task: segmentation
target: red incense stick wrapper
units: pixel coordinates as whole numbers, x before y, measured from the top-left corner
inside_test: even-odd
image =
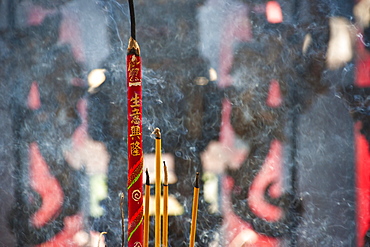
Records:
[[[139,46],[135,39],[131,37],[129,41],[127,57],[127,81],[128,129],[128,201],[128,235],[127,239],[128,243],[128,247],[132,247],[143,246],[143,188],[142,184],[143,162],[142,137],[142,67]]]

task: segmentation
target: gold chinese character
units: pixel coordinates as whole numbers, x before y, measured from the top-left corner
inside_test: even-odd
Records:
[[[129,70],[129,80],[130,82],[134,81],[135,77],[137,77],[139,73],[139,68],[132,68],[130,69]]]
[[[140,119],[140,115],[131,115],[132,117],[131,123],[135,125],[139,125],[141,120]]]
[[[140,116],[141,115],[140,110],[139,108],[134,108],[133,110],[132,108],[132,113],[130,115],[131,117],[136,116]]]
[[[140,101],[139,97],[137,93],[134,94],[136,95],[130,99],[130,102],[134,104],[129,105],[132,107],[140,107]]]
[[[138,67],[140,64],[140,60],[135,57],[137,56],[133,55],[129,63],[128,68],[128,72],[129,70],[128,76],[129,86],[141,86],[141,78],[139,78],[140,67],[139,69]]]
[[[136,57],[134,54],[131,58],[129,65],[129,70],[134,67],[139,65],[140,63],[140,62]]]
[[[140,136],[141,134],[140,127],[138,126],[131,126],[131,133],[130,135],[131,137],[136,136]]]
[[[136,141],[130,144],[131,150],[131,155],[136,156],[140,155],[140,142]]]

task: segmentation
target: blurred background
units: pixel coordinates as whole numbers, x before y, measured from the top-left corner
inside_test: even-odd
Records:
[[[284,0],[135,0],[137,38],[143,61],[143,133],[144,165],[150,171],[152,196],[154,193],[154,140],[151,134],[156,126],[161,129],[163,159],[169,167],[169,246],[188,246],[195,172],[201,172],[201,181],[196,246],[226,247],[269,246],[370,246],[370,117],[369,101],[370,91],[370,1],[330,0]],[[0,235],[0,246],[121,246],[120,192],[127,193],[127,135],[126,56],[130,27],[128,3],[123,0],[0,0],[0,122],[2,131],[0,142]],[[152,231],[150,247],[155,237]]]

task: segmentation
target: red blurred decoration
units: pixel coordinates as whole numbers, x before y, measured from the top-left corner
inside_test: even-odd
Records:
[[[249,204],[255,214],[269,221],[276,221],[283,216],[282,215],[281,209],[270,204],[265,201],[264,197],[264,193],[269,184],[274,183],[271,187],[269,192],[271,196],[276,198],[281,195],[282,184],[281,182],[282,176],[281,172],[282,168],[282,158],[283,148],[281,142],[277,140],[273,140],[270,145],[270,149],[261,170],[251,185],[250,190],[248,201]]]
[[[279,82],[276,80],[272,80],[270,83],[269,91],[268,96],[266,102],[267,105],[271,107],[275,108],[280,106],[282,102],[282,98],[281,93]]]
[[[270,1],[266,3],[266,17],[268,22],[270,23],[274,23],[274,24],[283,22],[283,16],[282,11],[280,5],[277,1]]]
[[[239,234],[243,234],[244,231],[252,231],[257,235],[257,239],[252,239],[251,238],[252,242],[250,246],[267,247],[274,247],[279,246],[280,239],[275,238],[267,237],[263,235],[256,233],[253,229],[251,225],[240,218],[232,211],[232,206],[230,197],[233,186],[234,180],[230,177],[226,177],[228,178],[223,179],[222,184],[223,190],[222,196],[223,206],[222,206],[224,214],[224,228],[225,226],[224,232],[228,234],[224,234],[225,246],[234,247],[233,243]],[[251,191],[251,193],[257,194],[259,191]],[[275,215],[270,215],[271,218],[275,218]],[[263,212],[264,215],[268,214],[268,212]]]
[[[357,246],[360,247],[364,246],[364,238],[367,231],[370,227],[370,156],[369,144],[364,135],[360,133],[363,124],[359,121],[355,126],[356,172],[356,200],[357,204],[356,208],[357,216],[356,214],[358,236],[357,239]],[[355,85],[362,88],[370,87],[370,53],[365,48],[363,42],[359,39],[357,46],[357,52],[358,54],[356,62],[356,72]]]
[[[63,192],[56,178],[51,175],[48,166],[42,156],[36,142],[30,144],[29,150],[31,186],[42,198],[42,206],[32,217],[32,223],[37,227],[41,227],[54,219],[58,215],[62,205],[64,196]],[[78,245],[73,242],[73,238],[77,232],[83,230],[83,220],[82,215],[75,215],[64,218],[64,229],[47,242],[38,246],[43,247],[77,247]]]
[[[40,209],[33,215],[32,219],[32,223],[37,227],[41,227],[51,220],[57,216],[58,212],[62,205],[64,195],[62,189],[59,184],[56,178],[51,175],[49,168],[47,164],[43,158],[36,142],[30,144],[29,150],[30,170],[31,187],[42,197],[42,205]]]
[[[358,246],[360,247],[364,246],[364,237],[367,231],[370,227],[370,163],[370,159],[369,144],[364,136],[360,132],[361,126],[361,122],[358,122],[355,126],[355,132],[356,154],[356,177],[357,199],[357,209],[356,207],[357,214],[358,236]]]
[[[40,108],[41,106],[40,94],[38,89],[38,85],[36,81],[32,82],[28,96],[28,100],[27,102],[28,108],[32,110],[36,110]]]
[[[70,11],[71,12],[66,11],[62,11],[63,15],[63,20],[59,32],[59,40],[60,44],[70,44],[72,48],[74,56],[77,61],[81,62],[85,61],[85,55],[83,52],[83,43],[81,35],[80,27],[79,27],[78,23],[80,23],[77,13]],[[30,8],[28,14],[27,21],[29,26],[35,26],[40,25],[47,15],[56,13],[58,9],[46,9],[40,6],[35,5]]]

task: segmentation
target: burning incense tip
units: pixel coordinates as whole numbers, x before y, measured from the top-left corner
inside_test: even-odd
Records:
[[[156,136],[154,137],[157,139],[161,139],[161,133],[159,128],[155,128],[153,132],[151,133]]]
[[[163,161],[164,169],[164,181],[163,185],[166,186],[168,186],[168,174],[167,167],[165,161]]]
[[[197,172],[196,175],[195,186],[193,187],[198,188],[199,188],[199,172]]]
[[[120,196],[120,205],[123,205],[124,195],[121,191]]]
[[[150,179],[148,169],[147,167],[145,172],[146,174],[146,185],[150,185]]]
[[[120,207],[122,219],[123,222],[124,218],[124,193],[121,192],[120,195]]]

